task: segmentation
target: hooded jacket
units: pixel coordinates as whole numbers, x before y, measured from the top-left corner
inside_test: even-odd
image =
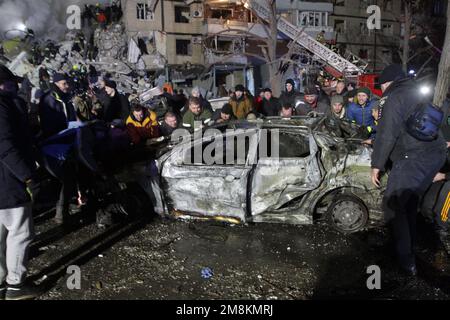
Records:
[[[385,92],[380,102],[381,116],[377,129],[377,136],[374,145],[374,149],[372,157],[372,167],[384,170],[389,159],[395,163],[406,156],[411,159],[416,159],[425,153],[445,153],[447,149],[445,141],[441,135],[435,141],[427,142],[417,140],[406,132],[406,121],[412,109],[416,107],[422,100],[413,81],[407,79],[405,80],[395,81]]]

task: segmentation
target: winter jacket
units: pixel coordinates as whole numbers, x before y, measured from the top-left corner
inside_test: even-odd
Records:
[[[31,133],[29,127],[25,102],[18,98],[5,93],[0,92],[0,210],[20,207],[30,202],[30,197],[26,191],[26,187],[25,182],[32,177],[35,169],[35,162],[33,157]]]
[[[282,107],[289,104],[290,105],[295,108],[296,101],[297,99],[301,99],[301,94],[298,92],[294,90],[293,90],[290,92],[284,91],[281,95],[279,99]]]
[[[201,94],[199,98],[200,102],[200,105],[202,109],[203,110],[207,110],[211,113],[213,113],[213,109],[212,106],[208,100],[206,99],[205,99]],[[185,99],[185,106],[184,110],[189,110],[189,99]],[[177,96],[170,98],[173,99],[180,99],[178,94]]]
[[[372,115],[372,108],[377,102],[376,100],[372,100],[367,102],[365,106],[362,106],[357,103],[350,104],[347,108],[347,119],[361,126],[369,127],[374,125],[374,119]]]
[[[175,130],[179,129],[177,128],[173,128],[169,126],[164,122],[160,125],[160,134],[165,137],[171,136]]]
[[[53,89],[45,94],[41,99],[39,107],[39,114],[41,130],[44,138],[47,138],[56,134],[68,128],[68,122],[77,121],[75,110],[73,104],[72,104],[70,95],[62,93],[57,87],[53,85]]]
[[[124,95],[116,91],[115,97],[108,97],[109,99],[104,100],[103,109],[100,118],[104,121],[108,123],[118,119],[122,120],[126,120],[130,113],[130,105],[127,97]]]
[[[133,115],[129,116],[126,122],[127,127],[127,131],[133,144],[137,145],[146,140],[156,138],[160,136],[159,129],[159,124],[157,121],[157,116],[155,112],[151,111],[146,113],[145,117],[142,122],[137,121]]]
[[[252,101],[246,97],[242,96],[242,97],[238,99],[236,98],[232,98],[229,103],[231,104],[233,111],[235,117],[240,120],[245,119],[250,112],[252,112],[253,108]]]
[[[332,116],[336,118],[341,120],[346,119],[346,108],[342,108],[342,111],[338,114],[334,112],[331,108],[330,106],[329,112],[328,110],[327,116]]]
[[[215,111],[212,117],[212,122],[213,120],[216,124],[217,122],[217,121],[221,119],[221,117],[222,109],[220,109]],[[235,115],[231,115],[229,122],[230,121],[236,120],[237,119],[233,116]]]
[[[203,125],[208,125],[208,124],[212,119],[212,114],[207,110],[203,110],[203,112],[199,115],[198,116],[193,114],[189,109],[185,114],[183,118],[183,127],[187,128],[188,129],[194,130],[195,126],[195,122],[202,122]]]
[[[300,116],[306,116],[311,112],[315,112],[319,114],[327,114],[330,108],[329,104],[323,103],[322,101],[318,101],[313,105],[311,105],[304,101],[301,101],[301,103],[296,109],[296,114]]]
[[[429,142],[420,141],[408,134],[405,130],[405,123],[412,110],[423,100],[413,81],[407,79],[394,82],[387,90],[380,101],[381,115],[377,129],[377,135],[374,144],[374,149],[372,157],[372,167],[384,170],[388,159],[395,162],[407,156],[411,159],[417,158],[426,153],[445,153],[447,148],[446,144],[441,135],[436,140]]]
[[[281,107],[280,100],[276,98],[272,97],[270,100],[264,99],[263,100],[263,106],[261,112],[264,116],[268,117],[272,117],[279,116],[280,114]]]

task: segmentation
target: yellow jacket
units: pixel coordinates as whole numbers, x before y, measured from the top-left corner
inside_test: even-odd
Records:
[[[157,115],[155,112],[151,111],[150,110],[150,114],[146,117],[142,123],[137,121],[130,115],[127,120],[126,123],[126,125],[132,125],[138,128],[152,126],[158,126],[159,124],[157,120]]]

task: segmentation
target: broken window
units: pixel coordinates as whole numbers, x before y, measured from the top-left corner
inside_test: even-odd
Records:
[[[233,10],[231,9],[212,9],[211,12],[211,18],[216,19],[223,19],[225,20],[232,19],[233,15]]]
[[[323,27],[328,25],[328,13],[326,12],[300,12],[299,16],[298,25],[302,26],[319,27]]]
[[[175,6],[175,22],[178,23],[189,23],[190,21],[190,8],[185,6]]]
[[[383,30],[383,34],[387,36],[391,36],[395,33],[394,32],[393,24],[383,24],[382,28]]]
[[[245,134],[237,136],[223,136],[214,138],[210,141],[203,141],[201,148],[201,156],[199,156],[200,146],[192,147],[185,153],[183,163],[185,165],[205,165],[212,166],[210,165],[229,166],[243,166],[246,164],[250,148],[250,141],[252,134]]]
[[[154,16],[147,3],[137,3],[136,7],[137,11],[137,19],[140,20],[153,20]]]
[[[282,159],[303,158],[310,156],[310,146],[309,137],[304,135],[279,131],[277,133],[273,133],[272,130],[269,130],[267,136],[263,138],[260,142],[259,147],[258,154],[260,158],[278,158]],[[260,144],[264,142],[265,146]]]
[[[345,22],[344,20],[335,20],[334,24],[334,28],[337,33],[344,33],[346,31],[346,27]]]
[[[192,47],[191,40],[176,39],[176,53],[177,55],[190,56],[192,55]]]
[[[369,55],[368,49],[360,49],[359,52],[359,57],[362,59],[368,59]]]
[[[367,23],[365,22],[361,22],[360,25],[360,31],[361,35],[369,35],[370,33],[369,28],[368,30]]]
[[[233,49],[233,41],[229,40],[218,40],[217,43],[217,49],[218,51],[231,52]]]

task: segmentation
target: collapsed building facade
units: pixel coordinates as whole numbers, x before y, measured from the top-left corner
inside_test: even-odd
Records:
[[[262,39],[267,38],[269,27],[263,11],[268,1],[214,0],[192,1],[161,1],[127,0],[124,10],[125,24],[128,36],[136,42],[145,43],[146,54],[142,58],[150,70],[158,69],[170,81],[186,87],[199,85],[216,96],[222,96],[227,92],[220,87],[230,90],[237,84],[244,84],[253,92],[259,87],[269,86],[270,75],[267,61],[262,54],[265,44]],[[352,37],[359,43],[350,43],[346,34],[365,31],[361,23],[367,20],[367,0],[357,4],[353,0],[343,1],[327,1],[276,1],[277,12],[279,16],[277,53],[278,57],[289,52],[289,48],[294,44],[290,58],[294,63],[284,71],[284,78],[297,78],[300,84],[311,74],[316,74],[324,68],[333,76],[342,77],[347,71],[363,73],[372,69],[372,53],[366,54],[372,46],[372,40],[365,36]],[[391,40],[400,33],[400,23],[392,23],[393,17],[399,15],[400,7],[391,3],[387,16],[388,23],[382,25],[390,30],[383,30],[382,35],[391,34]],[[386,55],[385,41],[378,36],[378,49],[375,44],[375,51],[384,52],[383,60],[385,64],[392,62],[392,56]],[[352,16],[343,29],[341,22],[343,16]],[[159,59],[164,59],[164,67],[158,66]],[[316,41],[322,32],[324,41]],[[386,47],[392,46],[392,40]],[[352,15],[345,15],[348,10]],[[360,58],[361,53],[366,59]]]
[[[72,67],[81,64],[91,64],[101,71],[110,73],[120,84],[122,90],[131,93],[140,93],[168,82],[182,88],[200,87],[206,90],[202,93],[209,97],[222,97],[237,84],[244,84],[252,93],[256,93],[257,88],[270,86],[270,63],[263,54],[267,47],[266,39],[270,30],[268,1],[262,0],[243,1],[233,0],[172,1],[148,0],[126,0],[120,1],[121,20],[107,25],[92,25],[83,20],[83,35],[87,43],[91,38],[97,51],[96,56],[73,50],[79,31],[69,31],[63,41],[57,44],[58,49],[53,56],[42,63],[48,70],[70,71]],[[299,85],[306,84],[310,75],[316,76],[322,69],[336,77],[349,77],[369,71],[372,64],[354,53],[359,51],[357,47],[339,43],[343,35],[355,29],[348,20],[346,27],[341,29],[339,17],[344,15],[347,10],[356,10],[354,0],[328,2],[283,1],[276,1],[278,20],[277,58],[289,53],[290,63],[282,68],[283,79],[295,78]],[[20,75],[27,74],[33,84],[37,83],[37,64],[28,63],[23,49],[10,56],[9,66]],[[399,25],[386,24],[396,35],[400,29]],[[361,3],[358,7],[361,19],[366,13]],[[392,16],[400,9],[394,3],[392,10]],[[390,59],[384,57],[385,62],[389,63]]]

